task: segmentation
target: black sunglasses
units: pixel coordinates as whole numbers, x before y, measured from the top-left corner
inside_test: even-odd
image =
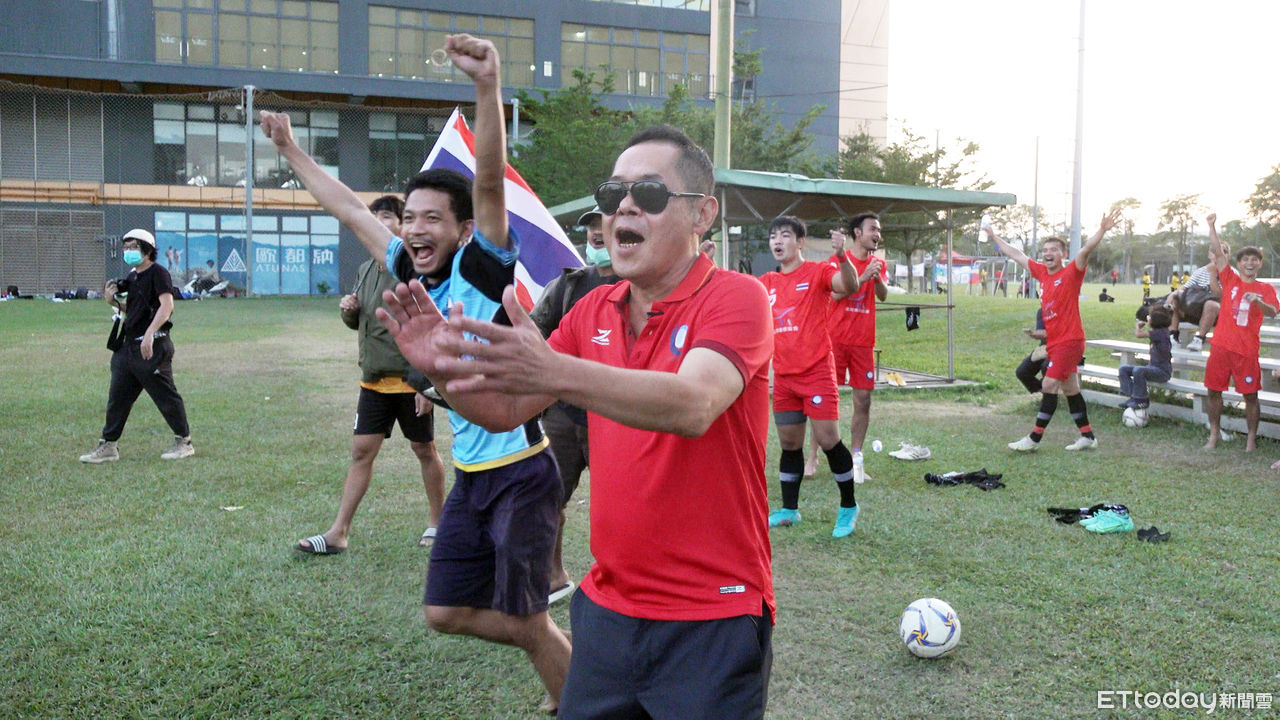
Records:
[[[616,213],[622,201],[629,193],[638,207],[646,213],[655,214],[660,213],[666,208],[670,197],[680,197],[701,198],[707,196],[701,193],[679,192],[670,191],[663,182],[654,180],[633,181],[635,182],[606,181],[598,186],[594,195],[598,207],[603,214],[612,215]]]

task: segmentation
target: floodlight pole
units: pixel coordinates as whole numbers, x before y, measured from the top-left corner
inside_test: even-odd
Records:
[[[1085,36],[1085,0],[1080,0],[1080,19],[1078,45],[1078,67],[1075,144],[1072,199],[1072,223],[1070,233],[1070,256],[1074,258],[1079,252],[1081,241],[1081,203],[1082,181],[1082,139],[1084,126],[1083,111],[1083,100]]]
[[[245,209],[245,255],[246,277],[245,288],[246,294],[251,293],[253,269],[254,264],[252,256],[253,219],[254,165],[255,129],[253,116],[254,110],[253,106],[255,86],[246,84],[244,103],[246,136]]]
[[[732,81],[734,0],[712,0],[712,29],[715,36],[716,62],[716,73],[714,77],[714,130],[713,163],[716,168],[730,169],[731,163],[731,102],[730,93]],[[727,217],[726,190],[722,188],[720,194],[721,240],[722,246],[722,267],[729,268],[729,241]]]

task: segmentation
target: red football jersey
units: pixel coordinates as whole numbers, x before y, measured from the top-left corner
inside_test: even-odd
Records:
[[[874,347],[876,334],[876,303],[875,282],[866,282],[854,293],[839,301],[834,303],[828,324],[829,334],[833,344],[862,347]],[[864,260],[859,260],[847,249],[845,253],[853,266],[856,275],[861,276],[875,256],[871,254]],[[887,268],[882,264],[880,272],[880,279],[887,284]],[[828,262],[832,267],[838,268],[839,258],[834,253]]]
[[[770,272],[760,278],[766,289],[773,316],[774,346],[773,366],[775,374],[790,375],[804,374],[822,365],[831,363],[831,343],[827,327],[829,313],[833,305],[831,298],[831,281],[837,270],[828,264],[805,260],[800,267],[790,273]]]
[[[1247,325],[1238,325],[1237,316],[1245,293],[1254,292],[1261,294],[1265,302],[1274,307],[1278,305],[1276,289],[1268,283],[1256,281],[1246,284],[1233,268],[1228,266],[1218,273],[1222,291],[1221,308],[1214,328],[1211,349],[1221,348],[1249,357],[1258,357],[1260,353],[1260,329],[1264,318],[1261,308],[1253,303],[1248,310]]]
[[[591,481],[590,540],[595,562],[581,586],[593,601],[618,613],[636,618],[687,621],[759,614],[766,605],[772,618],[775,609],[767,522],[766,441],[769,423],[768,364],[773,351],[767,298],[759,282],[751,276],[719,269],[701,254],[688,275],[668,297],[654,305],[641,335],[628,340],[628,281],[595,289],[574,306],[548,341],[556,351],[617,367],[675,373],[689,350],[706,347],[732,361],[744,380],[744,391],[701,437],[688,439],[673,434],[634,429],[594,413],[588,413]]]
[[[1068,262],[1063,269],[1050,275],[1043,263],[1035,260],[1028,260],[1028,268],[1033,277],[1041,284],[1041,305],[1046,334],[1046,345],[1050,346],[1069,341],[1083,342],[1085,337],[1079,310],[1079,296],[1085,274],[1074,261]]]

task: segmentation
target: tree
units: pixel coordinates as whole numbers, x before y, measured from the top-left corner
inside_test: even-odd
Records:
[[[602,103],[603,94],[614,92],[614,78],[611,73],[598,80],[595,74],[574,69],[575,84],[555,91],[538,90],[540,97],[535,97],[523,90],[517,93],[522,108],[535,127],[528,144],[522,147],[519,157],[511,158],[512,163],[547,206],[551,206],[581,197],[592,192],[596,186],[611,174],[614,158],[631,133],[631,118],[627,113],[607,108]]]
[[[881,148],[865,130],[842,139],[842,149],[835,161],[818,166],[832,176],[847,179],[920,186],[930,186],[979,190],[989,189],[993,182],[971,169],[972,160],[980,148],[976,143],[961,141],[960,149],[954,151],[946,147],[932,147],[926,139],[907,129],[901,139]],[[920,211],[892,212],[882,220],[886,248],[902,253],[910,265],[915,254],[938,250],[946,226],[943,214]],[[952,213],[952,227],[972,226],[976,234],[980,211],[968,210]],[[912,289],[913,279],[908,272],[908,290]]]
[[[1193,228],[1197,218],[1206,212],[1204,206],[1199,202],[1200,194],[1180,195],[1165,201],[1160,207],[1162,214],[1160,218],[1158,227],[1171,233],[1176,240],[1177,253],[1175,265],[1180,264],[1187,256],[1188,231]],[[1194,264],[1192,260],[1188,259],[1187,263]]]
[[[1269,226],[1280,224],[1280,165],[1276,165],[1272,170],[1271,174],[1259,180],[1255,190],[1248,199],[1250,215]]]
[[[1132,211],[1136,211],[1141,205],[1141,201],[1131,197],[1127,197],[1112,203],[1111,210],[1120,209],[1122,213],[1120,224],[1124,228],[1123,253],[1119,271],[1123,275],[1126,283],[1136,278],[1131,266],[1132,258],[1131,251],[1134,234],[1133,232],[1134,220],[1132,216]]]
[[[776,120],[776,113],[761,101],[737,103],[732,109],[730,166],[735,169],[787,172],[796,171],[805,161],[813,140],[807,129],[825,108],[822,104],[813,106],[789,129]],[[661,108],[639,108],[634,111],[633,124],[636,129],[664,122],[680,128],[702,147],[711,148],[714,142],[715,121],[713,108],[695,105],[685,85],[675,85]]]

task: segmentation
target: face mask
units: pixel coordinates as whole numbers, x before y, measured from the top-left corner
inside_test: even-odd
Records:
[[[143,256],[140,250],[125,250],[123,253],[123,259],[126,264],[134,268],[143,262]]]
[[[585,251],[588,262],[598,267],[611,267],[611,260],[606,247],[596,248],[587,244]]]

